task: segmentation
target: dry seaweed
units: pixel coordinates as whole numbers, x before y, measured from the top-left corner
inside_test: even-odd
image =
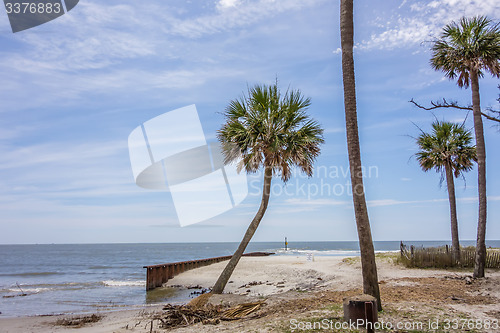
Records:
[[[81,327],[87,324],[99,322],[102,318],[102,316],[94,314],[91,314],[93,315],[77,317],[65,318],[60,319],[55,322],[55,325],[60,326]]]

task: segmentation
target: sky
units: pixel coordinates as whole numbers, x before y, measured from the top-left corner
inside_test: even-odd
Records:
[[[0,11],[0,244],[39,243],[239,242],[260,204],[262,174],[248,175],[248,197],[234,208],[209,220],[181,228],[170,192],[144,189],[135,184],[128,151],[128,136],[138,125],[166,112],[195,103],[206,139],[213,140],[224,121],[222,114],[229,101],[242,95],[250,85],[273,83],[277,77],[281,88],[299,89],[313,101],[307,113],[324,127],[324,142],[311,179],[297,173],[286,185],[274,177],[269,207],[253,240],[259,241],[343,241],[357,240],[349,180],[341,71],[339,1],[320,0],[212,0],[208,1],[146,0],[81,0],[73,10],[49,23],[13,34],[5,10]],[[463,122],[472,129],[472,115],[458,110],[428,112],[414,107],[408,101],[413,98],[424,105],[443,97],[467,105],[471,103],[471,89],[462,89],[429,66],[430,44],[446,24],[463,16],[486,15],[498,23],[500,10],[497,0],[451,0],[433,1],[359,0],[355,2],[355,61],[359,128],[366,195],[374,240],[450,240],[449,206],[445,183],[440,187],[440,175],[433,171],[424,173],[413,156],[417,151],[414,137],[422,130],[428,131],[434,119]],[[487,239],[500,239],[500,145],[500,127],[485,119],[488,208]],[[477,167],[456,182],[460,239],[475,240],[477,224]],[[481,106],[498,108],[499,80],[486,75],[480,82]]]

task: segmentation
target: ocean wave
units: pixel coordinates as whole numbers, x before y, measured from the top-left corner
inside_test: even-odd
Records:
[[[51,288],[28,288],[22,287],[22,290],[25,293],[32,294],[36,294],[42,292],[51,290]],[[8,292],[15,293],[20,293],[21,291],[19,288],[8,288],[10,289],[4,289]]]
[[[112,266],[98,265],[94,265],[96,266],[92,266],[88,267],[88,269],[93,270],[109,269],[113,268]]]
[[[50,291],[70,291],[75,290],[90,289],[102,286],[99,282],[72,282],[68,283],[58,283],[50,284],[46,283],[36,284],[25,284],[5,286],[0,289],[0,293],[20,293],[21,291],[19,287],[23,290],[22,291],[29,294],[33,294]]]
[[[21,273],[0,273],[0,276],[13,276],[11,277],[17,276],[21,277],[38,276],[58,275],[61,275],[65,273],[59,272],[23,272]]]
[[[121,281],[111,280],[107,280],[101,282],[103,285],[113,287],[135,286],[144,286],[146,285],[146,281],[143,280],[139,281]]]
[[[9,288],[4,288],[0,289],[0,294],[2,294],[2,298],[9,298],[19,296],[27,296],[49,291],[53,289],[49,288],[45,288],[27,287],[21,287],[21,289],[17,287],[7,287]]]

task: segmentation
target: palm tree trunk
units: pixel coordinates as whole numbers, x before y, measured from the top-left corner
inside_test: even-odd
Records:
[[[486,231],[487,209],[486,180],[486,152],[483,127],[480,104],[479,85],[477,70],[471,70],[470,74],[472,95],[474,126],[476,142],[477,159],[478,167],[478,186],[479,208],[475,261],[473,277],[477,278],[481,278],[485,276],[484,273],[486,257],[486,250],[485,239]]]
[[[353,0],[341,0],[340,13],[341,46],[342,50],[342,67],[344,90],[344,97],[347,141],[354,207],[356,221],[360,248],[363,280],[363,289],[364,293],[374,296],[377,300],[378,304],[378,311],[382,310],[373,243],[364,192],[361,158],[358,130],[356,104],[355,82],[353,48],[354,33],[353,18]]]
[[[257,213],[248,228],[238,248],[235,252],[223,271],[212,289],[212,293],[217,294],[221,294],[223,291],[239,261],[260,223],[263,217],[268,205],[270,193],[272,174],[272,168],[266,165],[265,169],[263,191],[261,204]]]
[[[450,208],[451,225],[452,247],[452,256],[454,262],[460,262],[460,250],[458,229],[457,212],[455,192],[453,172],[452,167],[450,163],[445,163],[445,169],[447,184]]]

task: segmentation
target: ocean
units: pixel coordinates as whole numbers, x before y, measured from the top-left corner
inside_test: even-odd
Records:
[[[145,287],[146,270],[142,266],[230,255],[237,249],[238,243],[166,243],[164,244],[58,244],[36,245],[0,245],[0,317],[9,317],[71,313],[85,313],[103,310],[114,310],[161,303],[184,303],[190,299],[192,290],[183,290],[172,288],[164,288],[146,292]],[[336,256],[359,255],[359,247],[357,242],[294,242],[289,240],[287,252],[282,242],[255,242],[248,245],[247,252],[261,251],[273,252],[277,255],[289,255],[304,256],[309,253],[316,255]],[[399,241],[374,241],[376,251],[399,251]],[[405,244],[420,246],[438,246],[450,243],[445,241],[425,241],[423,242],[405,242]],[[487,246],[500,247],[500,241],[488,241]],[[475,245],[473,241],[462,241],[462,246]]]

